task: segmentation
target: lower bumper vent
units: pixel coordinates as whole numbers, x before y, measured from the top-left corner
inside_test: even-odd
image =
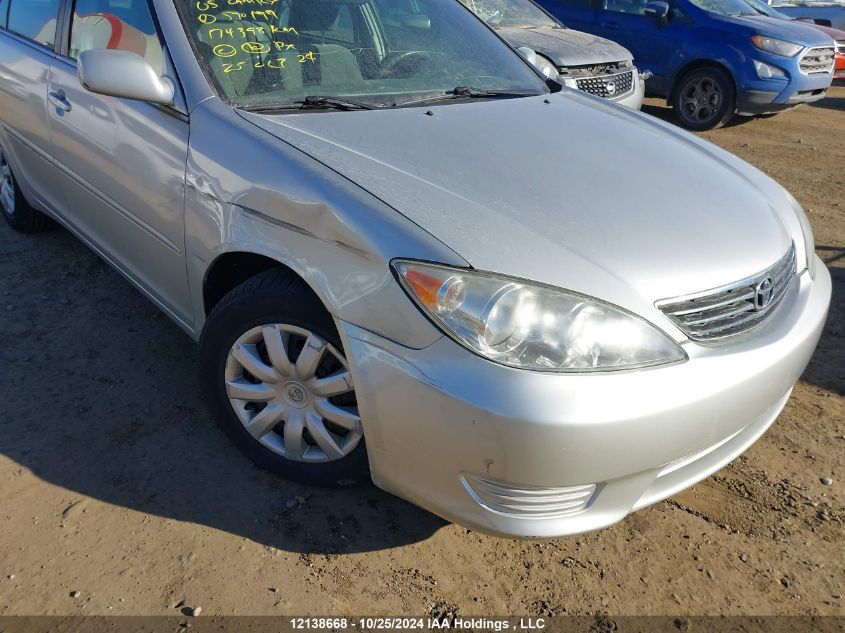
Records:
[[[546,519],[571,516],[586,509],[597,488],[596,484],[549,488],[518,485],[497,481],[481,476],[463,473],[460,479],[468,492],[478,504],[494,512],[522,519],[527,518]]]

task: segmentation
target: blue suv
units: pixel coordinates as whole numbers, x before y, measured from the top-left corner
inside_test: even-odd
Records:
[[[548,11],[572,27],[616,41],[632,51],[636,65],[643,70],[654,74],[647,84],[648,94],[667,98],[682,126],[695,130],[705,130],[721,126],[737,114],[748,116],[774,113],[823,98],[832,80],[835,51],[832,39],[812,26],[763,16],[744,0],[538,0]]]

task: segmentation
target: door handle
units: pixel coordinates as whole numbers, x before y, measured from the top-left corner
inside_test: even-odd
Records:
[[[605,22],[601,23],[601,26],[610,30],[618,30],[620,27],[619,23],[611,21],[609,22]]]
[[[52,91],[48,93],[48,100],[58,111],[69,112],[72,108],[71,103],[67,100],[65,92],[61,89],[57,91]]]

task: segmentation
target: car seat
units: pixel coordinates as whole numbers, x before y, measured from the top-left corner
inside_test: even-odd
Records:
[[[129,7],[113,7],[108,0],[100,0],[96,3],[84,2],[83,13],[75,13],[71,32],[70,55],[76,57],[80,51],[102,49],[109,49],[133,52],[145,58],[158,74],[163,74],[164,60],[163,51],[146,6],[139,0],[134,0]]]
[[[358,61],[353,53],[345,46],[333,43],[326,43],[326,38],[330,39],[339,21],[341,4],[317,0],[293,0],[290,10],[290,24],[300,33],[300,48],[301,52],[313,51],[317,60],[314,67],[306,61],[304,68],[305,83],[319,85],[353,85],[362,83],[363,78]]]

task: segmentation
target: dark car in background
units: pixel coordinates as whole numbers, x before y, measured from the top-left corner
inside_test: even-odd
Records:
[[[640,0],[542,0],[541,4],[550,12],[574,27],[600,36],[612,38],[633,52],[636,66],[654,74],[647,87],[647,93],[666,98],[673,107],[679,123],[688,129],[703,130],[720,127],[737,114],[747,116],[775,113],[824,98],[832,79],[835,51],[833,39],[810,25],[786,20],[773,20],[752,9],[744,0],[672,0],[668,2]]]
[[[460,0],[471,10],[484,20],[512,45],[522,50],[529,49],[534,53],[529,60],[548,77],[568,86],[634,109],[641,109],[646,76],[641,76],[633,64],[631,52],[613,41],[587,33],[570,29],[531,0]]]
[[[807,19],[824,26],[845,30],[845,2],[818,2],[806,1],[785,3],[780,0],[772,0],[770,4],[789,17],[800,19]]]

